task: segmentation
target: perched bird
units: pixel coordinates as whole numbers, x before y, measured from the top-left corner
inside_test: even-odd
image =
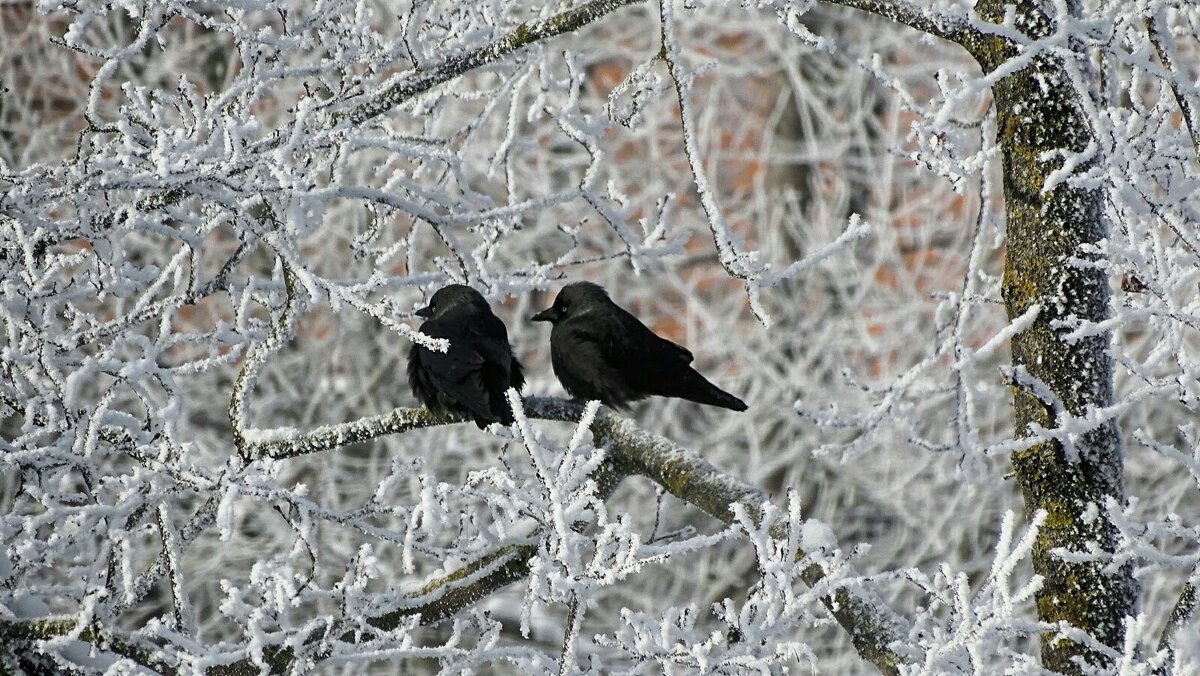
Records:
[[[742,411],[748,408],[742,400],[718,388],[690,366],[693,356],[687,349],[656,335],[639,320],[612,301],[602,287],[589,282],[575,282],[561,289],[551,307],[533,316],[532,321],[551,321],[551,356],[554,372],[567,391],[576,399],[599,400],[610,407],[618,408],[652,395],[682,398],[699,403]]]
[[[513,353],[503,322],[495,316],[485,298],[476,290],[464,285],[453,284],[439,289],[432,297],[428,306],[418,309],[416,315],[428,318],[419,328],[422,333],[432,337],[449,339],[449,351],[442,353],[414,343],[408,355],[408,378],[415,398],[431,410],[460,413],[471,417],[480,429],[493,422],[512,423],[513,417],[505,393],[510,386],[520,391],[524,383],[523,368]]]

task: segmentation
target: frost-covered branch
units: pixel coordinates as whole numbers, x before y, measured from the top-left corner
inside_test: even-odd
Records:
[[[588,25],[619,8],[645,0],[591,0],[582,5],[559,13],[549,18],[522,23],[505,36],[482,47],[450,58],[441,63],[397,77],[397,81],[385,87],[367,101],[355,106],[346,117],[355,126],[386,112],[398,104],[459,76],[496,61],[517,51],[551,37],[575,31]]]
[[[730,523],[736,517],[731,505],[742,505],[757,521],[760,507],[770,501],[762,490],[719,470],[699,455],[679,447],[667,439],[639,429],[633,421],[602,409],[591,426],[596,445],[607,448],[615,467],[620,473],[648,478],[675,496],[695,506],[719,521]],[[276,439],[270,433],[251,447],[252,456],[282,458],[333,449],[343,445],[368,441],[389,435],[463,420],[450,416],[435,415],[424,409],[398,409],[389,414]],[[892,673],[904,659],[889,645],[904,635],[901,623],[878,598],[863,590],[836,589],[822,600],[840,624],[850,635],[861,656],[886,673]],[[585,411],[579,402],[540,397],[526,397],[523,402],[525,412],[530,418],[575,423]],[[811,587],[820,584],[826,573],[816,564],[803,568],[801,578]],[[478,590],[463,593],[462,598],[475,597],[493,589],[497,580],[508,580],[508,575],[498,575],[481,582]],[[513,562],[503,569],[514,576],[518,575],[520,564]]]
[[[1190,135],[1196,154],[1196,161],[1200,161],[1200,102],[1197,98],[1195,84],[1185,90],[1180,81],[1185,75],[1180,70],[1180,60],[1174,38],[1165,27],[1165,10],[1161,8],[1150,12],[1146,20],[1146,24],[1150,40],[1160,61],[1169,74],[1168,83],[1182,114],[1183,121]]]
[[[1172,609],[1166,623],[1163,628],[1157,646],[1159,651],[1166,651],[1173,657],[1175,653],[1175,645],[1180,632],[1195,624],[1198,601],[1198,587],[1200,587],[1200,567],[1196,567],[1185,583],[1176,603]]]
[[[136,644],[116,635],[97,623],[83,627],[73,618],[48,618],[31,621],[23,621],[0,618],[0,641],[8,647],[33,654],[32,646],[41,641],[62,641],[66,638],[77,639],[101,649],[111,651],[135,664],[161,674],[173,674],[175,670],[172,665],[156,656],[156,647],[148,644]]]
[[[744,281],[752,310],[763,324],[769,326],[770,320],[760,301],[756,280],[768,270],[758,253],[745,250],[740,237],[736,234],[722,212],[709,180],[704,159],[701,155],[691,97],[696,75],[688,70],[683,63],[672,2],[659,2],[659,14],[661,43],[659,56],[665,63],[675,91],[680,114],[680,126],[684,151],[721,265],[731,276]]]
[[[230,426],[235,446],[244,458],[248,453],[248,443],[246,432],[248,404],[247,400],[267,357],[282,346],[294,332],[299,313],[297,307],[299,302],[296,276],[285,261],[280,264],[285,289],[285,300],[283,309],[267,339],[254,345],[248,353],[233,384],[228,411]]]
[[[974,31],[965,18],[950,13],[946,10],[923,7],[903,0],[819,0],[823,3],[849,7],[876,15],[943,39],[961,44],[966,40],[966,36]]]

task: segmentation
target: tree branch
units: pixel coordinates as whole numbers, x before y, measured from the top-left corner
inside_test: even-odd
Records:
[[[662,437],[640,429],[633,421],[601,408],[591,427],[595,445],[606,447],[611,455],[596,479],[605,498],[626,475],[645,476],[679,498],[726,524],[734,519],[730,504],[741,503],[757,522],[769,497],[760,489],[719,470],[701,456]],[[526,576],[536,545],[509,544],[442,578],[429,581],[409,605],[369,620],[372,625],[384,630],[394,629],[404,617],[421,614],[425,624],[449,617],[499,589]],[[321,428],[308,433],[271,440],[269,431],[257,433],[246,448],[247,458],[291,458],[413,430],[465,421],[460,417],[434,414],[424,409],[401,408],[384,415]],[[860,655],[886,675],[895,673],[906,658],[890,646],[906,634],[902,621],[869,591],[840,589],[821,599],[838,623],[847,631]],[[525,414],[532,419],[577,423],[585,409],[582,403],[546,397],[525,397]],[[809,587],[821,583],[826,574],[816,563],[802,571],[801,578]],[[288,664],[295,656],[290,647],[266,653],[270,664]],[[249,673],[240,662],[220,672],[230,674]],[[72,621],[65,621],[63,633],[74,626]]]
[[[740,502],[756,521],[761,518],[761,507],[770,500],[761,489],[722,472],[698,454],[680,447],[669,440],[640,429],[633,421],[601,408],[591,427],[596,446],[607,446],[612,460],[623,475],[639,475],[652,480],[674,495],[724,523],[730,523],[734,517],[729,505]],[[905,658],[889,646],[906,634],[901,622],[876,596],[860,590],[853,593],[841,588],[821,600],[849,635],[860,655],[885,673],[896,673]],[[345,444],[369,441],[380,436],[464,420],[451,416],[434,414],[424,409],[396,409],[389,414],[319,429],[307,434],[261,443],[251,448],[251,456],[278,458],[291,457],[334,448]],[[527,417],[536,419],[577,423],[585,407],[578,402],[542,397],[526,397],[523,402]],[[825,573],[817,564],[803,570],[801,577],[808,586],[815,586],[824,579]],[[496,585],[502,576],[488,578],[489,592],[513,580]],[[479,599],[487,593],[463,592],[461,598]],[[520,567],[514,563],[506,571],[516,575]]]
[[[297,319],[298,301],[295,275],[289,265],[280,258],[286,296],[282,312],[267,339],[255,345],[248,350],[241,369],[234,382],[228,408],[230,427],[235,446],[244,459],[249,460],[251,456],[248,447],[250,443],[246,436],[250,430],[246,429],[247,399],[267,356],[277,350],[288,340],[294,332]]]
[[[927,8],[921,7],[904,0],[819,0],[826,4],[845,6],[876,15],[952,42],[962,45],[975,33],[966,20]]]
[[[1166,624],[1163,629],[1157,647],[1159,651],[1167,650],[1171,657],[1159,673],[1166,673],[1166,670],[1174,660],[1175,651],[1174,647],[1176,634],[1195,619],[1198,596],[1197,583],[1200,579],[1200,567],[1196,567],[1186,582],[1178,600],[1173,609]]]
[[[100,626],[92,625],[80,628],[78,623],[73,617],[57,618],[49,618],[43,617],[28,621],[0,619],[0,643],[9,646],[31,645],[39,641],[55,639],[76,634],[74,638],[129,659],[143,667],[162,674],[176,673],[172,666],[156,657],[154,646],[140,646],[112,634]]]
[[[577,30],[621,7],[638,3],[644,0],[592,0],[580,6],[567,10],[546,19],[522,23],[505,36],[481,48],[447,60],[429,68],[407,72],[370,100],[358,105],[346,117],[353,126],[383,114],[400,103],[474,69],[493,62],[541,40]]]
[[[1180,75],[1174,56],[1176,52],[1173,38],[1168,30],[1164,30],[1163,10],[1161,9],[1145,19],[1150,41],[1164,67],[1169,73]],[[1189,133],[1198,160],[1200,160],[1200,110],[1196,109],[1200,105],[1180,89],[1177,78],[1165,78],[1168,82],[1172,92],[1180,108],[1185,125]]]

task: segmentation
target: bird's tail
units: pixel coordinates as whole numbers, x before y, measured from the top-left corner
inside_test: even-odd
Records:
[[[736,411],[745,411],[748,407],[746,403],[739,398],[719,388],[694,369],[688,368],[682,375],[676,391],[673,395],[698,403],[720,407]]]

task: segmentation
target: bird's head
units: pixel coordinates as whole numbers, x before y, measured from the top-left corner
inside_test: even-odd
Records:
[[[607,293],[601,286],[590,282],[574,282],[563,287],[558,293],[552,306],[534,315],[531,319],[535,321],[548,321],[553,324],[568,317],[582,313],[588,309],[606,304],[611,302]]]
[[[416,315],[425,318],[433,318],[442,316],[451,309],[462,305],[479,304],[486,308],[488,305],[486,300],[481,293],[471,287],[459,284],[452,284],[443,287],[433,294],[428,305],[417,310]]]

